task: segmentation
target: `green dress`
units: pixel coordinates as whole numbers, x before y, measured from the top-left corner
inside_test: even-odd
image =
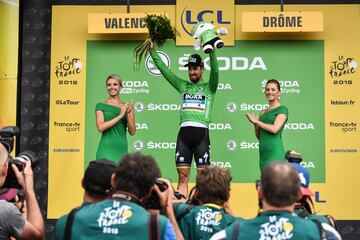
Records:
[[[121,158],[128,153],[128,145],[126,133],[127,125],[127,119],[126,114],[123,118],[110,128],[103,132],[101,138],[99,145],[97,150],[96,159],[107,159],[112,160],[118,163]],[[120,114],[120,108],[116,106],[108,104],[102,103],[98,103],[96,106],[96,111],[101,110],[104,115],[104,121],[108,121],[114,118]]]
[[[288,110],[286,106],[280,106],[266,112],[260,116],[259,120],[267,124],[273,124],[278,114],[285,114],[287,117],[286,121],[279,131],[275,134],[269,132],[260,128],[259,148],[260,160],[260,170],[262,171],[265,166],[269,163],[274,160],[285,160],[285,152],[284,147],[282,141],[282,132],[286,122],[288,118]]]

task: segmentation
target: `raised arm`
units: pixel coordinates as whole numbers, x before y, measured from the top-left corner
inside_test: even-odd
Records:
[[[209,83],[210,90],[214,93],[216,92],[218,86],[219,76],[219,71],[217,58],[215,52],[215,50],[214,50],[209,54],[210,56],[210,62],[211,70],[210,74]]]
[[[154,44],[152,41],[151,44],[149,48],[150,52],[150,56],[151,56],[156,66],[160,71],[165,78],[176,90],[180,92],[181,85],[187,82],[183,80],[170,71],[164,63],[160,57],[157,53],[155,49]]]
[[[174,231],[176,235],[176,239],[179,240],[184,240],[184,238],[181,231],[179,227],[174,213],[173,206],[173,201],[172,203],[174,193],[170,182],[166,179],[162,179],[160,180],[166,183],[168,187],[165,191],[161,192],[158,186],[154,184],[154,189],[158,195],[162,207],[165,214],[168,218],[174,229]]]
[[[132,100],[128,103],[127,112],[127,117],[128,131],[131,136],[133,136],[135,134],[136,130],[135,120],[134,109],[133,104],[134,106],[134,101]]]
[[[33,173],[31,167],[31,163],[27,161],[23,163],[25,166],[23,172],[19,172],[19,171],[15,165],[11,166],[14,172],[19,183],[25,191],[25,195],[27,212],[27,219],[25,223],[24,229],[21,236],[21,239],[44,239],[44,231],[45,233],[44,221],[38,204],[34,190],[34,184]]]

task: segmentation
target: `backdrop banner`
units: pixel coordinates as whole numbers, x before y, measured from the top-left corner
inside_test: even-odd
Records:
[[[359,182],[356,169],[360,168],[357,124],[359,120],[359,74],[357,62],[360,57],[360,27],[348,30],[348,22],[360,22],[360,12],[352,5],[288,5],[287,11],[320,11],[324,13],[324,32],[310,33],[246,33],[241,30],[241,12],[263,11],[274,12],[278,6],[240,5],[234,7],[234,15],[223,14],[222,18],[234,24],[234,42],[217,51],[220,78],[213,109],[210,130],[212,164],[230,169],[233,177],[231,201],[235,214],[247,218],[255,216],[257,211],[257,198],[254,181],[260,177],[258,147],[253,126],[245,117],[245,112],[253,112],[257,114],[268,106],[263,92],[267,79],[278,79],[282,87],[281,104],[289,108],[289,117],[283,132],[284,149],[299,151],[303,156],[302,165],[311,172],[311,188],[315,193],[315,208],[322,214],[332,214],[337,219],[355,220],[360,218],[360,212],[353,211],[360,189],[354,188],[354,181]],[[105,78],[112,73],[119,74],[125,83],[120,97],[124,101],[134,100],[137,132],[134,136],[128,136],[129,152],[139,151],[153,155],[159,164],[163,175],[176,183],[177,175],[174,161],[176,138],[179,128],[180,96],[162,76],[148,55],[143,60],[138,71],[133,70],[133,49],[146,39],[146,34],[92,34],[87,32],[89,13],[126,13],[126,6],[53,6],[52,17],[52,32],[49,139],[49,187],[48,218],[57,218],[82,202],[81,178],[88,162],[94,159],[101,134],[97,131],[95,121],[95,106],[107,98]],[[179,42],[169,41],[161,48],[157,48],[158,53],[173,72],[183,79],[188,79],[187,70],[184,66],[190,54],[195,52],[192,46],[178,46]],[[179,22],[178,9],[200,13],[207,10],[162,5],[154,7],[157,12],[166,14],[174,25]],[[205,62],[204,81],[209,80],[209,56],[199,51]],[[146,13],[147,6],[132,6],[132,13]],[[190,182],[194,183],[195,169],[193,167]]]

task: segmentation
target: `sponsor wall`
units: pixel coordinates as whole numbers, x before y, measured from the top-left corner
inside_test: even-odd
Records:
[[[0,110],[0,128],[5,126],[16,125],[16,102],[17,82],[17,78],[18,38],[19,0],[10,0],[8,1],[0,1],[0,76],[0,101],[2,104]]]
[[[255,216],[257,204],[254,182],[259,177],[258,156],[258,146],[252,126],[244,116],[247,111],[256,113],[265,108],[267,103],[262,92],[266,79],[275,78],[281,82],[283,93],[281,98],[282,104],[288,106],[290,113],[283,135],[285,148],[300,151],[304,157],[303,165],[309,169],[312,179],[311,189],[316,192],[316,208],[323,213],[331,212],[337,219],[358,219],[360,214],[352,211],[348,193],[359,195],[358,190],[351,188],[356,174],[354,170],[358,165],[358,140],[357,124],[359,117],[357,111],[358,97],[356,93],[359,75],[357,68],[360,34],[359,29],[347,24],[360,17],[355,5],[337,6],[297,5],[287,6],[288,10],[324,11],[324,33],[245,33],[241,30],[241,16],[242,11],[276,11],[278,6],[233,6],[234,15],[221,14],[230,10],[215,6],[218,10],[169,6],[156,6],[157,12],[166,12],[173,23],[177,24],[179,31],[185,31],[176,45],[191,45],[192,39],[182,39],[195,19],[213,20],[220,25],[225,22],[233,26],[234,42],[217,52],[220,70],[220,81],[213,110],[211,129],[212,155],[213,164],[232,169],[233,181],[231,202],[236,214],[246,217]],[[95,104],[106,99],[105,78],[112,73],[117,73],[123,78],[125,87],[120,97],[126,101],[135,99],[137,134],[129,138],[129,151],[139,151],[156,156],[164,176],[176,182],[177,178],[174,162],[175,141],[179,123],[179,95],[160,75],[149,58],[144,59],[139,72],[132,71],[133,50],[147,35],[125,34],[87,34],[87,17],[89,13],[126,12],[126,7],[102,6],[53,6],[50,113],[49,160],[49,191],[48,218],[56,218],[81,202],[82,192],[80,182],[85,166],[94,158],[100,136],[95,127]],[[176,46],[174,42],[168,42],[159,52],[172,71],[184,79],[188,79],[186,68],[182,67],[193,50],[192,46]],[[209,73],[207,55],[201,54],[205,59],[205,80]],[[145,7],[133,6],[132,12],[145,12]],[[348,13],[342,15],[339,8]]]

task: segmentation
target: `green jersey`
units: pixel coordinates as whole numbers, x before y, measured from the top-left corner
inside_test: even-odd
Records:
[[[91,204],[84,204],[74,217],[72,228],[72,239],[90,240],[91,239],[103,240],[122,239],[130,240],[145,239],[149,239],[149,212],[145,210],[142,206],[132,202],[114,200],[114,198],[100,202]],[[55,240],[60,240],[64,239],[64,234],[67,218],[67,214],[58,220],[56,227],[56,233]],[[164,239],[166,226],[169,220],[166,217],[159,215],[158,218],[159,233],[160,239]]]
[[[206,204],[198,206],[181,203],[175,207],[174,211],[177,219],[181,216],[183,217],[177,222],[183,234],[185,239],[193,239],[200,240],[209,239],[214,233],[218,232],[234,222],[244,220],[241,218],[236,218],[226,213],[223,208],[215,204]],[[185,214],[184,216],[184,211],[189,211]]]
[[[191,121],[199,123],[208,126],[211,120],[211,113],[215,95],[218,85],[218,65],[215,53],[213,50],[210,54],[210,64],[211,70],[210,75],[209,82],[204,82],[202,79],[195,83],[184,80],[178,77],[169,70],[155,51],[150,51],[150,54],[155,64],[167,81],[180,93],[181,97],[181,102],[180,123]]]
[[[313,240],[320,239],[320,231],[317,225],[313,222],[299,217],[294,213],[289,212],[285,211],[266,211],[259,216],[253,219],[247,220],[240,223],[239,228],[238,234],[236,239],[247,239],[251,240],[258,239],[276,239],[280,240],[291,239]],[[234,229],[234,224],[226,228],[226,233],[227,239],[231,239]]]

